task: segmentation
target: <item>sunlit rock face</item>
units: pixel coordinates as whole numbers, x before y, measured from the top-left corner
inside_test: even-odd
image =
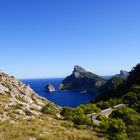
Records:
[[[98,89],[104,84],[106,80],[103,78],[93,73],[87,71],[80,66],[76,65],[75,64],[74,69],[71,75],[65,78],[62,82],[59,87],[60,90],[70,90],[83,91],[94,92],[98,92]]]
[[[82,68],[81,66],[75,65],[72,74],[64,79],[59,86],[59,89],[62,90],[68,90],[81,91],[85,91],[94,93],[98,93],[105,92],[112,89],[116,88],[117,86],[121,84],[125,81],[129,74],[127,71],[122,70],[121,69],[120,74],[117,74],[109,79],[106,79],[91,72],[89,72]]]
[[[41,97],[32,90],[29,85],[26,85],[12,76],[10,76],[2,72],[0,72],[0,108],[1,112],[0,117],[0,121],[10,119],[10,117],[14,114],[13,111],[16,112],[15,116],[14,116],[16,119],[21,118],[34,118],[42,113],[40,112],[43,106],[44,106],[51,102],[42,97]],[[11,116],[8,114],[12,114]]]
[[[54,86],[52,84],[48,84],[45,88],[46,91],[49,92],[54,92],[55,90]]]

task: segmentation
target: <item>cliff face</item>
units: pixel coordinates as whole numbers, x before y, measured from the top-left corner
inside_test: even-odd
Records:
[[[43,106],[47,105],[50,102],[45,99],[46,98],[41,97],[34,92],[29,86],[27,86],[12,76],[10,76],[4,73],[0,73],[0,120],[3,120],[10,119],[10,116],[16,116],[13,118],[21,118],[19,117],[26,118],[33,117],[37,116],[41,114],[40,110],[41,110]],[[10,114],[12,115],[9,115]]]
[[[71,75],[65,78],[62,82],[59,87],[60,90],[68,90],[85,91],[97,93],[105,92],[112,89],[116,88],[119,85],[125,81],[129,74],[127,73],[129,72],[123,71],[121,69],[120,74],[118,74],[109,79],[105,79],[102,77],[92,73],[85,70],[81,67],[77,65],[76,65]]]
[[[70,90],[85,91],[94,92],[98,92],[98,91],[100,88],[106,81],[105,79],[97,75],[92,73],[85,70],[81,67],[77,65],[74,68],[74,69],[71,75],[65,78],[60,85],[59,89],[62,90]]]

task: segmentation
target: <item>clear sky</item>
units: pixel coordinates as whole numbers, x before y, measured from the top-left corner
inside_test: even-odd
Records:
[[[109,75],[118,73],[120,69],[129,70],[140,61],[140,0],[0,0],[0,70],[6,72],[19,78],[63,77],[70,74],[75,64],[81,65],[88,70],[101,75]]]

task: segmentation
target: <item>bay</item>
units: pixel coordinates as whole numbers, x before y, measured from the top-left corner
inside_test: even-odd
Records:
[[[29,86],[37,93],[41,96],[42,96],[58,105],[63,107],[64,106],[68,106],[74,108],[80,105],[81,104],[83,104],[90,103],[88,102],[94,98],[94,94],[92,93],[85,93],[70,91],[59,91],[58,88],[60,83],[62,82],[63,78],[50,78],[48,79],[28,79],[20,80],[27,85],[31,85]],[[56,91],[51,93],[47,93],[45,90],[45,86],[50,83],[56,88]]]

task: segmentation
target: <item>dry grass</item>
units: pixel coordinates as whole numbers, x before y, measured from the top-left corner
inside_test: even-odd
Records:
[[[5,94],[0,94],[0,116],[6,113],[6,114],[10,120],[4,121],[0,121],[0,140],[105,140],[105,138],[101,137],[97,137],[97,133],[90,128],[80,129],[78,129],[74,128],[73,123],[67,121],[55,119],[56,118],[55,114],[54,116],[52,116],[48,114],[43,114],[40,116],[35,116],[36,119],[27,119],[21,118],[24,116],[20,114],[18,110],[22,109],[22,106],[18,104],[16,105],[11,106],[7,108],[6,109],[6,105],[10,103],[9,96],[10,98],[10,94],[4,95]],[[55,108],[51,106],[53,112],[54,110],[55,112]],[[18,119],[17,116],[20,116]]]
[[[26,120],[8,121],[0,122],[0,139],[3,140],[106,140],[103,138],[97,137],[95,132],[93,130],[89,129],[83,129],[79,130],[72,127],[72,124],[71,127],[67,128],[61,125],[65,122],[64,121],[58,120],[51,118],[44,117],[33,120]]]
[[[9,100],[10,94],[5,95],[0,93],[0,102],[7,103],[8,103],[11,101]]]

